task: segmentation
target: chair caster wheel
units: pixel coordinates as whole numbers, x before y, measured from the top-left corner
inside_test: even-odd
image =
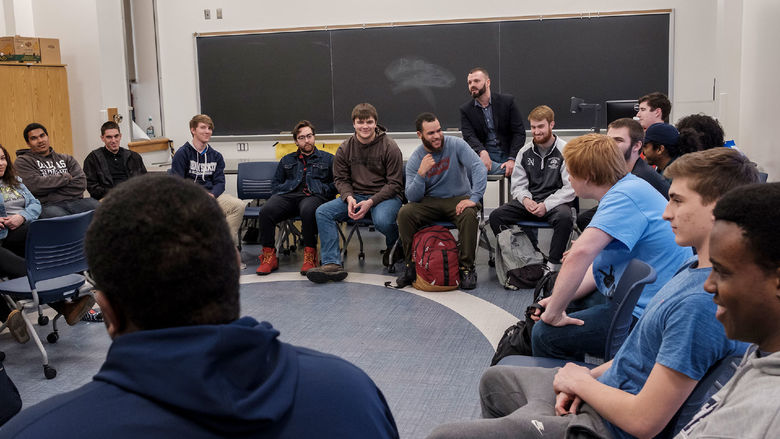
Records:
[[[39,315],[38,318],[38,322],[39,326],[45,326],[48,324],[49,320],[48,316],[43,315]]]
[[[290,254],[290,249],[286,249],[282,251],[282,254],[286,256],[289,256]]]
[[[43,365],[44,373],[46,379],[51,379],[55,378],[57,373],[55,369],[47,365]]]
[[[490,260],[489,258],[488,265],[491,267],[495,267],[496,263],[495,264],[495,259],[491,258]]]
[[[291,245],[289,248],[289,252],[295,252],[297,248],[296,247],[295,245]]]
[[[388,268],[388,273],[396,273],[396,271],[395,264],[393,264],[389,267]]]
[[[360,261],[365,261],[365,253],[361,252],[362,253],[359,253],[358,257]]]
[[[47,341],[51,344],[57,343],[57,342],[59,338],[59,334],[57,332],[53,332],[47,335]]]

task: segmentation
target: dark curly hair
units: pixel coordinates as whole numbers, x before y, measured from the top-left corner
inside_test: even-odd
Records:
[[[676,126],[681,136],[687,135],[696,138],[699,150],[703,150],[724,146],[724,130],[717,120],[709,116],[700,113],[686,116],[677,121]]]
[[[742,229],[747,248],[753,257],[755,264],[769,272],[773,272],[780,267],[780,235],[777,230],[777,226],[780,222],[780,209],[776,206],[780,205],[780,182],[761,184],[755,184],[738,187],[730,191],[719,200],[714,209],[713,213],[716,220],[732,222]]]
[[[87,233],[85,247],[91,274],[97,287],[118,311],[120,331],[130,322],[140,329],[156,329],[180,326],[228,323],[239,317],[239,265],[237,253],[223,213],[214,198],[192,181],[166,175],[146,175],[131,179],[116,187],[101,202]]]

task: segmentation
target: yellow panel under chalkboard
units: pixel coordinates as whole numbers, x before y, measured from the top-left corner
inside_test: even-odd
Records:
[[[294,143],[277,143],[275,149],[275,153],[277,160],[279,160],[286,155],[293,152],[297,151],[298,146]],[[341,143],[321,143],[314,145],[319,149],[328,152],[335,155],[335,153]]]

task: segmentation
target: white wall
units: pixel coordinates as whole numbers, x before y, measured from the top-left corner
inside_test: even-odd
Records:
[[[68,81],[74,149],[74,157],[81,162],[91,150],[102,144],[99,139],[99,126],[107,119],[105,111],[107,107],[117,107],[123,116],[127,116],[127,98],[122,25],[121,1],[117,0],[72,0],[65,2],[58,0],[36,0],[32,2],[34,20],[35,36],[59,38],[63,63],[68,65]],[[122,127],[126,133],[129,127],[125,121]]]
[[[780,100],[780,77],[777,72],[780,71],[780,51],[777,46],[780,41],[780,30],[777,26],[777,21],[780,16],[780,3],[775,0],[752,0],[744,2],[743,10],[743,21],[741,75],[740,79],[742,86],[739,117],[740,135],[737,144],[751,159],[764,167],[769,174],[771,181],[780,181],[780,160],[777,145],[777,135],[774,130],[777,126],[778,113],[777,105]],[[733,60],[735,70],[741,66],[738,59]]]

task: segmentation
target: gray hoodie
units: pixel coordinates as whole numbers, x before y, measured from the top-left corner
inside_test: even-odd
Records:
[[[731,380],[706,403],[699,412],[674,439],[703,438],[737,439],[770,438],[780,437],[780,351],[760,358],[756,346],[751,346]]]

